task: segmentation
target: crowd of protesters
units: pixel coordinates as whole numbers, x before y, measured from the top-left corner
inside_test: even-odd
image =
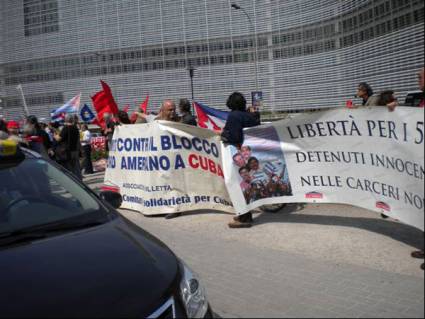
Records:
[[[39,154],[43,157],[55,161],[74,174],[77,178],[82,179],[81,169],[79,164],[80,138],[79,128],[77,127],[78,119],[75,115],[67,115],[63,127],[56,123],[50,123],[48,124],[40,122],[36,116],[30,115],[25,120],[22,126],[18,121],[10,121],[8,122],[0,121],[0,127],[5,127],[0,135],[0,139],[6,139],[14,141],[21,146],[29,149]]]
[[[61,128],[53,123],[47,125],[39,122],[35,116],[28,116],[22,129],[16,121],[5,122],[0,119],[0,139],[10,139],[40,154],[44,157],[54,160],[71,172],[78,178],[82,180],[82,168],[85,174],[93,174],[93,168],[91,158],[91,134],[86,123],[79,127],[77,115],[66,115],[64,124]],[[106,113],[102,116],[105,123],[102,133],[105,137],[107,150],[110,149],[114,132],[116,125],[141,124],[159,120],[165,121],[180,122],[188,125],[197,126],[197,122],[191,111],[191,103],[186,99],[181,99],[177,107],[172,99],[163,100],[158,114],[153,113],[147,114],[140,110],[129,116],[127,112],[121,111],[115,116]],[[243,158],[246,151],[242,149],[244,140],[243,129],[260,125],[260,114],[257,109],[252,107],[248,108],[246,99],[240,92],[230,94],[226,104],[231,111],[228,117],[226,124],[221,133],[221,139],[226,144],[234,145],[239,151],[240,161],[254,160],[251,158]],[[363,107],[386,106],[391,113],[399,104],[392,90],[385,90],[376,95],[369,83],[361,82],[357,88],[356,97],[361,99],[362,103],[358,106],[350,104],[350,107]],[[229,228],[250,228],[253,222],[252,212],[234,217],[229,224]],[[424,107],[424,68],[418,73],[419,87],[422,93],[418,98],[404,104],[411,106]],[[239,166],[241,176],[250,176],[250,170],[254,169],[248,165]],[[286,193],[292,191],[284,187],[269,190],[269,191]],[[424,258],[424,251],[412,252],[412,256],[418,258]],[[166,218],[173,218],[181,214],[181,213],[166,215]],[[80,167],[80,158],[81,154],[83,158],[82,164]],[[241,183],[247,183],[248,179]],[[251,197],[255,195],[247,194]]]
[[[77,177],[78,179],[82,180],[83,174],[88,175],[94,173],[92,158],[92,147],[91,143],[92,135],[86,123],[80,124],[78,116],[73,114],[67,114],[64,119],[64,123],[52,122],[48,124],[40,122],[36,116],[32,115],[28,116],[22,124],[16,121],[7,121],[0,119],[0,140],[11,140],[22,146],[40,154],[43,157],[55,161]],[[120,111],[114,116],[109,113],[105,113],[103,117],[105,125],[102,129],[102,134],[106,140],[105,147],[108,152],[116,125],[141,124],[157,120],[162,120],[179,122],[194,126],[197,126],[196,118],[192,115],[190,102],[186,99],[181,99],[179,103],[179,111],[177,112],[175,104],[173,100],[167,100],[163,102],[159,114],[146,114],[141,110],[133,113],[131,117],[124,111]]]
[[[81,179],[83,170],[86,175],[94,172],[91,160],[91,134],[86,123],[80,126],[78,116],[68,114],[65,118],[64,125],[60,127],[56,122],[47,124],[39,122],[36,116],[28,116],[22,128],[17,121],[6,122],[0,119],[0,139],[10,139],[40,154],[44,157],[53,159]],[[197,126],[197,119],[191,112],[191,102],[186,99],[181,99],[177,107],[173,100],[168,99],[163,101],[158,114],[154,113],[147,114],[142,110],[135,112],[130,116],[124,111],[120,111],[114,116],[108,113],[103,114],[104,125],[102,133],[106,140],[106,152],[110,148],[115,127],[118,125],[141,124],[158,120],[180,122],[188,125]],[[231,111],[221,136],[224,143],[235,145],[240,148],[243,143],[243,129],[249,127],[260,125],[260,114],[256,108],[248,107],[245,97],[241,93],[235,92],[228,97],[227,106]],[[398,104],[393,90],[386,90],[376,94],[368,83],[362,82],[358,85],[356,96],[363,102],[358,106],[350,105],[354,107],[386,106],[389,111],[394,111]],[[419,87],[422,92],[420,98],[406,101],[406,105],[424,107],[424,68],[418,73]],[[251,217],[236,218],[236,222],[231,224],[231,227],[249,227],[249,224],[241,224],[240,220],[251,220]],[[84,158],[80,167],[80,157]]]

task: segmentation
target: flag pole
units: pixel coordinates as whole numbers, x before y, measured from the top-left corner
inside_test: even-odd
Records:
[[[17,87],[18,90],[20,91],[21,95],[24,108],[26,115],[27,116],[29,116],[29,112],[26,102],[24,94],[22,87],[22,86],[20,83]]]
[[[192,113],[194,113],[197,120],[197,123],[199,124],[199,118],[197,108],[195,107],[195,103],[196,102],[192,101],[192,107],[194,112]],[[200,125],[198,125],[196,125],[198,126]]]

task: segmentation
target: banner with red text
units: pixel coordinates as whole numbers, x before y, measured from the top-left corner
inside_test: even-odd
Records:
[[[157,121],[146,124],[116,126],[108,161],[108,166],[105,176],[105,184],[119,188],[123,198],[122,208],[132,209],[147,215],[154,215],[176,213],[195,210],[205,209],[234,212],[225,184],[222,165],[220,137],[212,131],[189,126],[178,123]]]
[[[228,190],[237,214],[243,214],[262,205],[268,204],[302,202],[311,203],[342,203],[361,207],[390,216],[424,231],[424,109],[399,107],[392,113],[385,108],[377,107],[372,109],[342,109],[309,113],[296,114],[285,120],[245,130],[245,142],[239,150],[232,146],[223,146],[223,166]]]

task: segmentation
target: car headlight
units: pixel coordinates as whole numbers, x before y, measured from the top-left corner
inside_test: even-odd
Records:
[[[203,318],[206,314],[208,310],[208,302],[206,296],[205,290],[199,281],[198,277],[184,262],[180,261],[181,263],[183,275],[180,285],[180,291],[181,295],[187,314],[188,318]]]

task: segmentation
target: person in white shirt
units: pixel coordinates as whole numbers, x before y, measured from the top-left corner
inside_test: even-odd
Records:
[[[81,142],[83,154],[83,160],[82,167],[84,171],[84,174],[92,174],[94,173],[91,159],[91,138],[92,136],[86,124],[82,124],[82,135]]]

